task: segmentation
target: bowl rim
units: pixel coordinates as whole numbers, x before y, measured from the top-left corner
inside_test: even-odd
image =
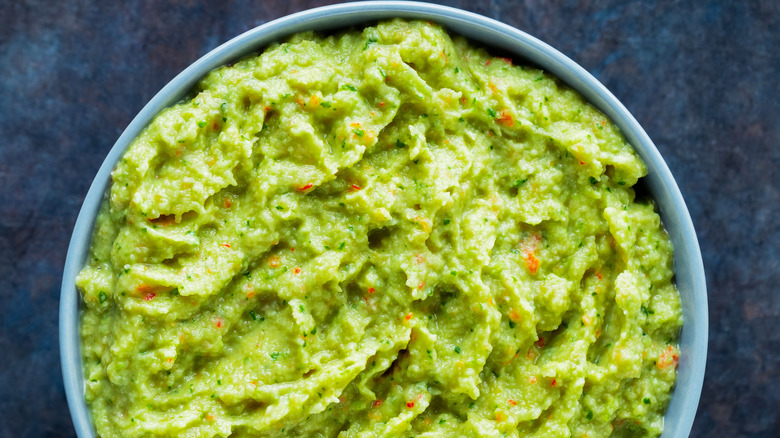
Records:
[[[708,342],[708,313],[706,283],[699,245],[689,212],[673,176],[654,144],[630,112],[594,77],[583,68],[554,48],[525,32],[493,19],[456,8],[421,2],[393,1],[363,1],[313,8],[279,18],[253,28],[233,38],[207,53],[178,74],[153,97],[133,119],[109,151],[90,186],[77,218],[68,248],[62,279],[59,315],[59,341],[64,387],[75,431],[80,438],[95,437],[86,404],[78,328],[80,298],[74,279],[85,263],[89,250],[95,219],[110,183],[111,170],[129,145],[160,111],[176,103],[187,94],[206,73],[229,62],[259,51],[275,41],[304,30],[327,31],[395,17],[434,21],[480,45],[496,48],[535,64],[580,93],[586,100],[612,119],[647,165],[649,174],[643,178],[658,206],[660,215],[674,246],[675,275],[682,302],[684,322],[680,335],[680,358],[677,381],[665,416],[663,438],[688,436],[694,420],[703,384]]]

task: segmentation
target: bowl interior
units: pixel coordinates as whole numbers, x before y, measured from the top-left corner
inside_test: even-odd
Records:
[[[79,295],[75,287],[75,278],[87,259],[94,222],[110,182],[110,172],[131,142],[161,110],[179,101],[209,71],[231,61],[261,50],[268,44],[304,30],[327,31],[394,17],[431,20],[444,25],[449,31],[466,37],[480,45],[497,49],[537,66],[555,75],[614,121],[647,164],[648,174],[643,180],[650,194],[656,201],[664,224],[674,245],[676,281],[681,297],[684,319],[680,340],[681,353],[677,384],[665,417],[664,438],[688,436],[694,419],[702,387],[707,350],[708,324],[706,286],[701,255],[690,215],[674,178],[651,140],[627,109],[599,82],[585,70],[561,53],[532,36],[495,20],[457,9],[425,3],[385,1],[342,4],[309,10],[278,19],[253,29],[216,48],[194,63],[168,83],[136,116],[111,149],[91,185],[76,222],[68,250],[63,276],[60,307],[60,348],[65,389],[76,432],[82,438],[95,436],[85,401],[78,331]]]

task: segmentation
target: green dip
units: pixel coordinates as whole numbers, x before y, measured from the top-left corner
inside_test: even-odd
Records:
[[[676,376],[681,305],[673,280],[671,243],[650,200],[636,198],[632,187],[647,169],[615,125],[551,75],[489,54],[431,23],[395,20],[333,36],[302,33],[255,56],[211,72],[187,100],[161,113],[130,146],[113,172],[110,193],[97,219],[89,261],[76,280],[85,304],[81,324],[87,403],[100,436],[189,436],[446,437],[497,436],[578,437],[659,435]]]

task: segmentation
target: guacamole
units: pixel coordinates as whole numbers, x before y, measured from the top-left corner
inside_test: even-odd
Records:
[[[682,311],[673,279],[672,248],[651,200],[636,195],[632,186],[647,172],[643,163],[610,120],[549,74],[496,57],[431,23],[393,20],[360,30],[325,36],[303,32],[252,57],[209,73],[186,100],[160,113],[131,145],[113,170],[111,187],[97,219],[89,260],[76,281],[85,303],[80,326],[88,407],[99,436],[534,437],[658,436],[663,429],[663,414],[675,382]]]

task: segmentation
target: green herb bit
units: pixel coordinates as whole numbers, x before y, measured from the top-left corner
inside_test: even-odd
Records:
[[[367,50],[370,44],[378,42],[377,41],[377,40],[373,38],[369,38],[366,42],[363,49],[364,51]]]

